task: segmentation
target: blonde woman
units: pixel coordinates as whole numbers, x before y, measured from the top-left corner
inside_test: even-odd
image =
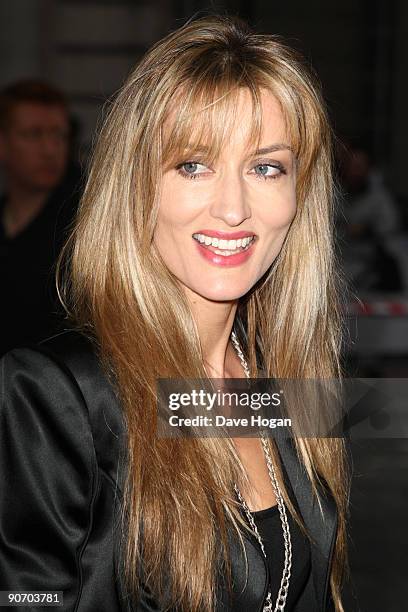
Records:
[[[340,374],[338,355],[340,341],[332,242],[332,192],[330,132],[321,98],[301,60],[275,37],[255,34],[236,19],[213,17],[190,22],[155,45],[139,63],[119,93],[101,130],[77,221],[60,264],[60,291],[73,328],[39,345],[10,351],[2,360],[1,467],[0,590],[62,592],[64,610],[113,612],[118,610],[243,611],[279,610],[302,612],[342,611],[340,585],[345,563],[345,522],[347,490],[342,439],[304,438],[294,442],[247,438],[160,438],[156,436],[156,382],[157,378],[257,377],[261,369],[269,377],[291,378],[336,377]]]

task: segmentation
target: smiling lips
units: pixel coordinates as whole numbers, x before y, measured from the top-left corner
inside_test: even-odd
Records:
[[[193,238],[196,242],[200,254],[208,261],[218,266],[226,266],[239,265],[247,261],[252,253],[252,248],[255,241],[255,235],[247,232],[242,232],[228,233],[213,231],[204,231],[193,234]]]

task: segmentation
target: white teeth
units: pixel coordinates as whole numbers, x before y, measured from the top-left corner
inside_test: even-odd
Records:
[[[220,250],[216,249],[214,252],[217,254],[225,256],[228,256],[236,254],[242,251],[238,250],[231,251],[227,250]]]
[[[221,250],[215,252],[219,254],[228,255],[234,254],[235,252],[239,252],[239,249],[247,247],[253,240],[255,236],[248,236],[242,239],[234,240],[226,240],[213,237],[202,234],[193,234],[193,238],[202,244],[205,244],[205,246],[212,246]]]

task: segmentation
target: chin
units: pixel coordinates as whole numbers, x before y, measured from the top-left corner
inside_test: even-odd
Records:
[[[246,287],[236,285],[228,287],[229,286],[217,287],[209,287],[209,285],[199,287],[191,287],[192,291],[205,299],[215,302],[235,301],[239,299],[245,295],[250,290],[252,286],[244,286]]]

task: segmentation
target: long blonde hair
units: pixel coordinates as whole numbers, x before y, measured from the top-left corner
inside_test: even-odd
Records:
[[[184,293],[158,255],[152,241],[156,219],[160,181],[164,165],[171,162],[188,143],[190,149],[206,140],[216,158],[229,130],[234,128],[234,100],[241,87],[250,91],[253,100],[254,134],[260,134],[260,88],[271,90],[281,104],[297,162],[297,212],[279,256],[262,281],[240,302],[237,320],[252,376],[258,376],[257,347],[261,350],[266,376],[285,378],[339,377],[340,322],[332,240],[333,190],[330,129],[318,87],[296,54],[275,36],[255,34],[241,21],[225,17],[206,17],[187,24],[155,45],[136,66],[114,101],[100,132],[76,224],[61,256],[57,272],[60,297],[72,322],[95,340],[102,361],[120,396],[128,431],[128,467],[124,501],[124,564],[127,584],[135,593],[142,578],[159,600],[167,593],[166,603],[187,612],[214,610],[216,573],[221,551],[230,577],[227,528],[232,523],[238,535],[243,524],[233,493],[233,484],[245,480],[244,470],[230,439],[156,439],[156,381],[157,377],[206,378],[200,342]],[[325,481],[335,499],[339,517],[336,545],[330,583],[337,612],[341,612],[340,583],[345,564],[347,483],[342,439],[297,439],[296,447],[317,495],[320,480]],[[302,525],[283,486],[277,451],[270,443],[286,501],[296,520]],[[173,130],[165,140],[162,126],[175,108]]]

